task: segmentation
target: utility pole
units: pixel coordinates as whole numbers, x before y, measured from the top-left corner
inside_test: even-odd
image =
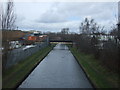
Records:
[[[120,0],[118,3],[118,25],[117,23],[118,29],[118,38],[120,42]]]
[[[118,37],[117,35],[118,39],[118,54],[120,59],[120,0],[118,3],[118,25],[117,23],[118,27]],[[118,67],[118,72],[120,72],[120,69]],[[117,65],[120,66],[120,63]]]

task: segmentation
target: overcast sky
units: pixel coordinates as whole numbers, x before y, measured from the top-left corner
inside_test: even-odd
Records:
[[[86,17],[95,19],[96,22],[102,26],[103,25],[105,25],[107,30],[112,24],[116,23],[116,18],[118,13],[117,6],[118,3],[116,2],[16,2],[14,3],[15,7],[15,12],[17,16],[17,18],[16,25],[20,28],[18,29],[27,30],[39,30],[43,32],[51,31],[52,32],[56,32],[61,31],[62,28],[70,28],[70,31],[73,32],[79,32],[79,26],[80,24],[84,19]]]

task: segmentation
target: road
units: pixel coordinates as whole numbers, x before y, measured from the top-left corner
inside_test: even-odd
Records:
[[[33,71],[23,82],[19,87],[20,88],[93,88],[91,84],[87,78],[79,65],[72,54],[69,50],[67,46],[59,43],[54,48],[41,62]]]

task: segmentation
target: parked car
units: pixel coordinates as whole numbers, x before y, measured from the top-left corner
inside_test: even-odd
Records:
[[[10,46],[10,49],[14,49],[19,48],[22,46],[20,42],[18,41],[11,41],[9,42]]]

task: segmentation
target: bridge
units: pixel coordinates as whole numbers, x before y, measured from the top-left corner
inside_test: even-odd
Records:
[[[60,43],[69,44],[73,44],[73,41],[69,40],[50,40],[50,43]]]

